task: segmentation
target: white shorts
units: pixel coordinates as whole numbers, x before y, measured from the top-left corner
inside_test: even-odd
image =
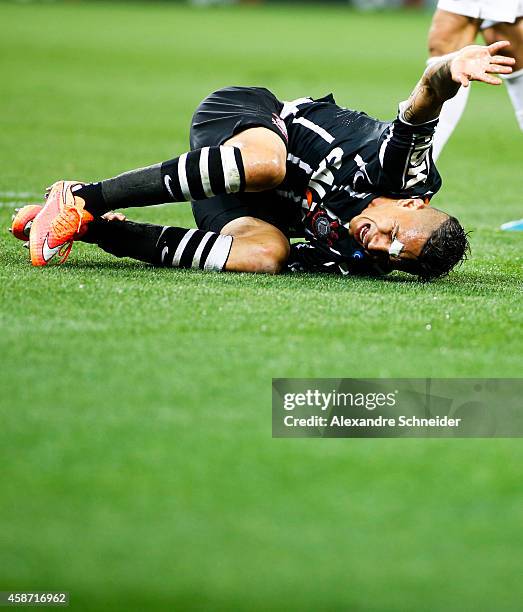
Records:
[[[523,0],[439,0],[437,8],[468,17],[477,18],[493,22],[499,22],[514,23],[518,17],[523,17]]]

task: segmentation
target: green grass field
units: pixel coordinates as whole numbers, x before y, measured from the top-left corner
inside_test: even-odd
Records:
[[[521,554],[523,543],[522,445],[519,440],[279,440],[271,439],[271,377],[520,377],[522,364],[522,234],[499,232],[500,223],[523,216],[522,141],[505,89],[475,86],[466,115],[439,163],[445,182],[437,201],[472,229],[473,258],[446,280],[422,286],[400,274],[378,281],[309,276],[255,277],[152,269],[130,260],[117,260],[89,245],[77,244],[66,266],[31,269],[26,251],[4,230],[0,238],[1,343],[0,398],[0,589],[70,590],[73,610],[141,611],[174,610],[338,610],[387,612],[469,610],[522,610]],[[285,99],[335,92],[338,102],[388,119],[423,71],[429,14],[356,14],[343,8],[299,6],[200,10],[160,3],[100,3],[0,4],[0,226],[7,228],[13,206],[38,199],[46,185],[60,178],[92,180],[171,157],[187,149],[189,120],[197,103],[212,90],[230,84],[265,85]],[[177,225],[194,225],[187,204],[130,211],[130,218]]]

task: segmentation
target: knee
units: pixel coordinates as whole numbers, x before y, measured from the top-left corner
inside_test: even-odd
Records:
[[[271,243],[269,244],[258,245],[255,251],[253,259],[253,272],[269,274],[277,274],[281,272],[285,265],[289,256],[290,248],[288,244],[280,243]]]
[[[274,154],[268,155],[256,160],[251,160],[248,164],[246,170],[247,188],[252,191],[262,191],[274,189],[280,185],[285,178],[286,172],[286,159],[280,154],[275,152]]]
[[[246,186],[247,191],[256,192],[274,189],[282,183],[286,174],[287,149],[282,139],[273,131],[264,127],[256,127],[244,131],[230,139],[224,144],[240,148],[245,172]]]

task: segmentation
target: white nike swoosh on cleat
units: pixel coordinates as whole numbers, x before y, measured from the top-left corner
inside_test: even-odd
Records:
[[[42,249],[42,254],[45,261],[47,262],[58,253],[61,248],[62,248],[63,244],[52,248],[49,247],[48,242],[48,236],[46,236]]]

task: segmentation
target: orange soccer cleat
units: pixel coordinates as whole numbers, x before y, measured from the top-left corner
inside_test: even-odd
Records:
[[[27,244],[23,245],[29,247],[30,230],[34,219],[42,209],[44,205],[36,204],[30,204],[21,208],[15,209],[15,213],[12,217],[12,223],[9,229],[13,236]],[[74,238],[76,240],[81,239],[85,234],[88,228],[86,223],[82,223],[80,229]],[[84,211],[83,215],[89,214]]]
[[[29,240],[30,230],[34,219],[42,209],[44,205],[35,204],[31,204],[15,210],[11,226],[9,230],[15,237],[25,242]]]
[[[83,225],[93,220],[93,216],[83,208],[85,204],[82,199],[74,195],[71,188],[84,184],[77,181],[60,181],[51,186],[46,203],[40,212],[35,217],[31,227],[29,236],[31,261],[34,266],[46,266],[52,258],[58,254],[60,258],[60,263],[64,263],[70,253],[74,239],[78,239],[78,234],[81,230]]]

